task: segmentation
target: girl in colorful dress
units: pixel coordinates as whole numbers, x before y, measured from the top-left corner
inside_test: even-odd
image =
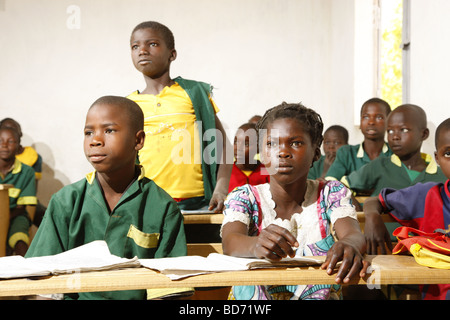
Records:
[[[321,268],[331,275],[338,262],[342,261],[335,276],[336,285],[261,286],[234,286],[229,294],[231,299],[341,299],[340,284],[349,282],[352,277],[357,276],[364,277],[369,264],[362,258],[365,251],[365,241],[357,220],[356,212],[351,200],[351,192],[337,180],[325,183],[315,180],[307,180],[308,172],[313,162],[320,157],[320,148],[323,138],[322,134],[323,124],[320,116],[314,111],[300,104],[290,104],[284,103],[267,111],[257,125],[260,143],[261,159],[270,174],[270,182],[256,186],[246,185],[237,188],[229,194],[225,203],[224,219],[221,231],[224,253],[232,256],[265,258],[271,260],[279,260],[285,257],[327,255]]]

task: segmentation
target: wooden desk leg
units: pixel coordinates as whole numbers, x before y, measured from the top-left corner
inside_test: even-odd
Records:
[[[0,257],[5,256],[6,254],[6,243],[10,220],[9,200],[8,189],[3,187],[0,191]]]

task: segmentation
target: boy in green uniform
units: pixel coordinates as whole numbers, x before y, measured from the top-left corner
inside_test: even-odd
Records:
[[[82,180],[65,187],[53,196],[40,227],[31,245],[26,257],[53,255],[96,240],[105,240],[112,254],[126,258],[138,257],[144,259],[187,255],[187,251],[182,216],[175,201],[151,180],[145,177],[143,169],[135,164],[136,152],[141,149],[145,139],[142,111],[136,103],[126,98],[106,96],[97,100],[88,111],[84,132],[84,151],[88,160],[93,166],[95,171]],[[145,290],[68,294],[64,298],[73,299],[143,299],[153,297],[148,295]]]
[[[347,175],[373,160],[380,157],[388,157],[393,154],[385,141],[386,125],[386,120],[391,111],[390,105],[384,100],[377,98],[371,98],[362,105],[361,110],[360,128],[365,140],[361,144],[355,145],[350,145],[342,146],[336,153],[336,157],[329,169],[326,175],[326,180],[341,180],[343,176]]]
[[[370,192],[372,196],[377,196],[382,189],[388,187],[398,189],[406,188],[420,182],[443,182],[447,179],[438,166],[431,155],[421,153],[421,147],[424,140],[428,138],[429,133],[426,114],[423,109],[415,105],[408,104],[397,107],[389,116],[387,128],[388,142],[390,147],[394,153],[391,157],[381,157],[370,162],[347,176],[340,180],[348,187],[355,191],[359,191]]]
[[[29,237],[28,230],[31,225],[30,219],[26,210],[26,206],[35,206],[37,203],[34,170],[16,159],[16,154],[20,144],[20,136],[17,131],[11,128],[0,128],[0,184],[12,184],[14,186],[8,190],[9,194],[10,224],[8,236],[8,244],[7,248],[10,252],[13,250],[16,254],[24,256],[27,250],[29,243]]]

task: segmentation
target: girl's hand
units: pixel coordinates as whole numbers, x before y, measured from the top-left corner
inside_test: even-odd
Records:
[[[254,256],[258,258],[263,258],[276,261],[280,260],[288,256],[292,257],[296,256],[293,247],[298,247],[298,243],[295,237],[286,229],[276,225],[271,224],[266,228],[262,230],[257,239],[254,249]]]
[[[359,277],[363,277],[366,275],[367,269],[369,266],[369,262],[365,260],[361,254],[358,249],[344,239],[335,243],[332,247],[328,252],[325,262],[321,266],[322,269],[327,269],[327,273],[331,275],[338,262],[342,261],[341,265],[336,275],[336,283],[348,283],[350,279],[359,273]]]

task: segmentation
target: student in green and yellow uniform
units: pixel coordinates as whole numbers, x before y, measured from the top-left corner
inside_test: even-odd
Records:
[[[56,254],[96,240],[105,240],[112,254],[126,258],[155,258],[187,255],[186,243],[182,216],[176,203],[166,192],[145,176],[142,167],[135,164],[136,152],[142,148],[145,138],[143,127],[143,115],[139,106],[128,98],[107,96],[99,99],[92,105],[87,114],[84,132],[84,151],[87,158],[96,170],[84,179],[63,188],[52,197],[43,220],[26,256],[30,257]],[[69,299],[138,299],[153,298],[162,292],[153,290],[122,291],[68,294],[63,297]]]
[[[16,159],[16,155],[20,142],[20,136],[18,132],[12,128],[4,127],[0,129],[0,184],[12,184],[14,186],[8,190],[9,196],[10,220],[7,245],[7,253],[13,251],[19,255],[25,255],[29,244],[29,237],[28,230],[31,225],[31,221],[25,207],[37,205],[35,180],[33,169]]]
[[[343,177],[341,180],[345,185],[355,191],[359,191],[370,192],[372,196],[377,196],[382,189],[388,187],[398,189],[406,188],[420,182],[444,182],[448,180],[436,163],[432,156],[421,152],[421,147],[424,140],[428,138],[429,133],[426,114],[422,108],[415,105],[408,104],[397,107],[388,117],[387,128],[388,143],[394,154],[390,157],[381,157],[372,161],[366,165],[348,175]]]
[[[336,153],[336,157],[329,169],[326,175],[326,180],[341,180],[343,176],[347,175],[373,160],[380,157],[388,157],[393,154],[385,140],[386,126],[386,120],[391,111],[390,105],[384,100],[377,98],[373,98],[368,100],[362,105],[361,110],[360,127],[361,131],[364,136],[364,141],[360,144],[342,146]]]

